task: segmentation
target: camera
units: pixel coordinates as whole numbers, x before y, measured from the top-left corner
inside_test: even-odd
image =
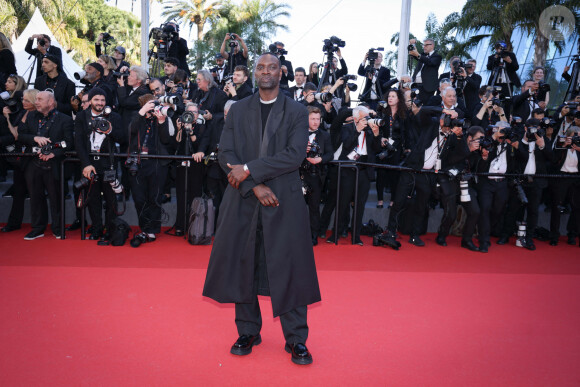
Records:
[[[460,187],[460,200],[462,203],[469,202],[471,201],[471,197],[468,190],[469,186],[468,180],[462,177],[459,183]]]
[[[349,81],[346,85],[349,89],[349,90],[354,92],[355,91],[358,89],[358,85],[354,83],[350,82]]]
[[[512,183],[516,191],[517,197],[521,204],[528,204],[528,199],[523,188],[519,179],[515,178],[516,179],[513,179]]]
[[[388,156],[396,150],[396,149],[393,145],[394,141],[392,139],[388,139],[382,146],[383,150],[379,153],[378,152],[377,156],[380,160],[384,160],[385,158],[390,157]]]
[[[516,131],[514,131],[511,127],[507,127],[505,128],[501,128],[499,131],[502,136],[501,137],[505,139],[509,139],[511,142],[515,142],[520,140],[519,136]]]
[[[538,84],[538,93],[545,93],[550,91],[551,89],[549,84],[543,81],[540,81]]]
[[[194,122],[195,118],[193,113],[188,111],[187,111],[183,113],[180,118],[181,123],[186,124],[191,124]]]
[[[479,142],[479,148],[488,150],[492,147],[494,142],[492,138],[485,136],[483,137],[482,137],[477,140],[475,140]]]
[[[89,186],[91,182],[96,181],[98,180],[98,176],[91,172],[90,175],[90,179],[85,178],[87,177],[82,176],[79,180],[74,182],[74,187],[79,191]]]
[[[554,125],[555,127],[557,123],[552,118],[548,117],[543,117],[545,118],[540,119],[540,128],[544,129],[544,130],[548,128],[554,128]]]
[[[49,143],[41,147],[40,150],[41,154],[45,155],[49,155],[55,149],[65,149],[67,146],[65,140],[61,142]]]
[[[10,98],[10,94],[8,92],[4,91],[5,92],[0,93],[0,98],[4,99],[4,104],[8,107],[12,113],[14,113],[18,110],[18,106],[17,102],[14,98]]]
[[[230,41],[231,40],[233,41],[237,39],[238,35],[234,33],[229,33],[230,37]]]
[[[326,39],[322,42],[324,43],[322,51],[329,53],[335,52],[339,50],[340,48],[345,47],[345,41],[344,41],[339,38],[335,36],[332,36],[328,39]]]
[[[492,106],[498,106],[502,108],[503,108],[503,104],[500,98],[495,97],[491,99],[492,103]]]
[[[347,74],[349,75],[345,75],[340,78],[345,81],[352,80],[357,80],[357,75],[353,75]]]
[[[42,38],[38,40],[38,45],[42,47],[44,47],[45,46],[47,41],[46,40],[45,38]]]
[[[173,108],[169,106],[165,106],[161,105],[159,101],[155,101],[155,106],[153,109],[153,113],[161,114],[162,115],[166,117],[172,118],[175,112]]]
[[[415,88],[413,89],[411,89],[410,97],[411,97],[412,104],[419,108],[421,107],[423,103],[418,97],[418,96],[420,93],[419,89]]]
[[[288,53],[288,51],[282,48],[278,48],[276,44],[274,43],[273,43],[269,45],[269,49],[270,53],[271,53],[278,56],[281,62],[285,60],[285,55],[289,54]]]
[[[128,156],[125,162],[125,167],[127,167],[128,171],[131,176],[135,176],[138,173],[140,161],[139,156],[135,154]]]
[[[108,33],[106,32],[105,31],[102,35],[102,40],[104,44],[109,44],[107,43],[111,41],[116,39]]]
[[[112,72],[114,78],[119,78],[128,77],[130,75],[129,71],[123,72],[113,71],[115,72]]]
[[[110,133],[109,121],[106,118],[102,117],[95,117],[90,121],[88,122],[88,126],[91,131],[94,131],[102,134],[106,134]]]
[[[316,141],[312,141],[310,144],[310,149],[307,153],[307,157],[309,158],[320,157],[321,155],[321,150],[320,146]]]
[[[157,46],[157,51],[155,54],[158,59],[165,59],[167,56],[168,45],[168,41],[175,41],[179,39],[179,33],[175,29],[174,25],[165,24],[161,24],[161,27],[152,28],[149,35],[149,39],[153,39],[153,43],[156,48]]]
[[[536,133],[539,137],[543,137],[545,134],[545,130],[539,127],[533,126],[532,126],[528,128],[526,138],[530,141],[536,141]]]
[[[315,99],[321,103],[331,102],[333,98],[333,94],[329,92],[325,92],[327,93],[314,93],[314,95]]]
[[[383,119],[376,118],[372,118],[368,116],[364,118],[366,118],[369,125],[373,124],[378,126],[380,127],[385,126],[387,121]]]
[[[103,180],[104,182],[108,182],[111,186],[112,190],[117,194],[121,193],[123,191],[123,187],[119,180],[118,180],[116,175],[116,171],[114,170],[108,169],[110,170],[105,170],[103,176]]]
[[[375,48],[373,48],[369,49],[367,58],[369,61],[370,63],[372,60],[373,64],[378,58],[378,52],[380,51],[384,51],[384,48],[382,47]]]
[[[416,49],[415,45],[413,44],[409,44],[407,48],[409,52],[410,51],[415,51]]]
[[[157,98],[158,102],[162,104],[164,103],[167,104],[177,104],[178,102],[178,97],[176,96],[161,96]]]
[[[149,241],[149,239],[146,233],[142,232],[134,235],[130,242],[130,245],[135,248],[139,247],[140,245]]]
[[[455,118],[453,119],[452,120],[451,115],[445,114],[442,126],[451,128],[458,127],[463,127],[465,123],[464,119]]]

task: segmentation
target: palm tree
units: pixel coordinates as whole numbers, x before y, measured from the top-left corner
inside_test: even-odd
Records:
[[[197,27],[197,43],[202,42],[204,35],[204,26],[210,21],[219,17],[219,11],[222,1],[218,0],[208,4],[205,0],[174,0],[166,2],[162,15],[167,21],[174,20],[184,28],[188,28],[190,32],[194,25]],[[197,62],[198,68],[201,68],[203,55],[201,50],[197,50]]]

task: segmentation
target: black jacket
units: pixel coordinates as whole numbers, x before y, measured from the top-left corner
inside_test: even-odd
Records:
[[[519,65],[516,57],[513,52],[505,52],[511,58],[512,62],[510,63],[503,61],[503,65],[510,80],[513,85],[517,87],[521,87],[521,83],[518,75],[517,74],[517,70],[519,69]],[[501,58],[496,58],[496,54],[493,54],[488,57],[487,69],[493,72],[492,73],[488,81],[488,85],[490,85],[496,77],[497,71],[501,62],[500,61]]]
[[[434,92],[438,87],[438,72],[442,59],[441,55],[436,52],[434,52],[429,56],[423,53],[420,57],[413,73],[412,79],[415,83],[417,74],[421,72],[422,85],[423,89],[427,92]]]
[[[75,142],[75,149],[80,160],[80,164],[81,170],[89,165],[93,165],[98,173],[103,173],[104,170],[110,167],[110,158],[106,155],[96,160],[88,154],[92,152],[90,139],[94,132],[89,127],[89,121],[92,120],[91,108],[78,112],[75,118],[74,130]],[[119,114],[112,112],[107,118],[112,127],[112,131],[103,141],[100,148],[100,152],[104,153],[108,153],[111,148],[113,152],[116,152],[115,142],[119,143],[123,143],[127,142],[127,132],[122,125],[122,120]]]
[[[55,98],[57,102],[57,110],[70,116],[72,112],[71,99],[76,93],[75,84],[70,80],[68,78],[64,72],[59,72],[56,80],[56,84],[48,84],[48,75],[44,74],[36,78],[34,85],[34,88],[40,91],[43,91],[49,88],[53,89]]]
[[[122,128],[128,133],[127,131],[131,122],[136,116],[141,108],[139,101],[139,97],[146,94],[150,94],[150,92],[146,85],[142,85],[130,94],[130,87],[117,87],[118,109],[122,119]]]
[[[525,121],[527,120],[531,113],[529,100],[530,96],[529,90],[527,90],[522,93],[513,97],[512,102],[512,117],[515,116],[520,117]]]
[[[171,141],[168,128],[168,120],[167,118],[163,124],[159,124],[155,117],[147,118],[138,114],[137,114],[131,122],[129,128],[129,153],[139,153],[142,151],[142,147],[148,126],[151,125],[151,140],[156,149],[153,153],[150,149],[149,154],[168,155],[167,146]],[[172,160],[160,160],[160,165],[168,165]]]
[[[25,51],[29,54],[37,57],[37,77],[41,76],[43,73],[41,66],[42,62],[42,58],[43,54],[36,48],[32,48],[33,40],[29,38],[25,47]],[[62,53],[60,48],[51,45],[46,52],[49,54],[55,56],[59,59],[58,72],[63,73],[64,72],[62,64]]]
[[[339,157],[339,160],[349,160],[348,155],[358,147],[358,140],[360,133],[356,129],[354,122],[352,122],[343,126],[341,131],[342,151]],[[380,151],[381,147],[381,139],[380,132],[378,136],[374,135],[371,128],[367,126],[363,131],[365,132],[365,141],[367,153],[367,163],[376,163],[376,153]],[[374,168],[370,167],[365,169],[365,170],[370,180],[374,180],[375,176],[375,172]]]
[[[387,84],[391,78],[389,69],[383,66],[378,69],[377,80],[375,86],[375,92],[377,95],[377,99],[380,100],[385,92],[389,89]],[[371,69],[369,65],[365,67],[360,63],[358,70],[358,75],[366,78],[364,84],[364,88],[361,94],[361,100],[366,101],[371,100],[371,87],[373,86],[372,79],[369,79],[367,76]]]
[[[228,99],[226,93],[216,87],[212,87],[206,92],[201,89],[197,89],[197,90],[192,98],[192,101],[197,104],[200,110],[208,110],[213,116],[217,113],[223,113],[224,106]]]
[[[229,98],[235,101],[237,101],[247,97],[253,94],[251,87],[246,83],[243,83],[236,91],[236,96]]]
[[[280,81],[280,85],[285,88],[288,88],[288,85],[289,81],[294,81],[294,74],[292,64],[291,62],[284,59],[285,60],[281,60],[281,65],[285,65],[288,69],[288,73],[286,74],[282,71],[282,76]]]
[[[549,140],[545,139],[545,147],[541,151],[536,143],[534,150],[536,169],[535,174],[548,174],[548,164],[555,159],[551,148]],[[529,144],[525,144],[521,139],[516,154],[518,162],[518,173],[524,173],[526,167],[529,160]],[[535,178],[534,181],[538,186],[543,188],[547,187],[547,178]]]
[[[179,62],[178,68],[182,69],[187,73],[188,77],[192,76],[187,63],[187,56],[189,53],[187,42],[184,38],[180,38],[176,41],[171,42],[167,52],[167,56],[176,58]]]

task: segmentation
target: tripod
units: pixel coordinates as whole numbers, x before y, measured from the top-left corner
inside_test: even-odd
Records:
[[[34,55],[34,59],[30,67],[29,68],[30,72],[28,76],[27,82],[27,86],[28,86],[32,85],[31,80],[32,75],[39,62],[39,59],[38,55]],[[31,56],[33,56],[32,54],[29,58],[29,60]]]
[[[329,50],[325,52],[326,54],[326,60],[324,65],[324,69],[318,85],[317,92],[318,93],[319,93],[325,80],[330,76],[329,71],[329,70],[333,65],[333,50]]]
[[[580,63],[580,56],[577,55],[572,56],[574,62],[572,67],[572,71],[570,79],[565,95],[563,102],[569,101],[573,99],[577,95],[580,93],[579,81]]]
[[[492,72],[492,81],[490,86],[496,86],[499,80],[503,79],[507,87],[508,93],[505,99],[511,99],[513,95],[511,87],[511,81],[509,77],[503,64],[503,59],[500,59],[500,63],[496,65]]]
[[[375,67],[375,59],[369,59],[369,69],[365,75],[365,82],[362,90],[367,90],[359,95],[359,101],[371,100],[371,93],[373,89],[373,80],[378,70]],[[378,73],[377,78],[374,84],[376,87],[376,94],[378,99],[382,98],[383,93],[381,85],[378,78]],[[367,88],[367,85],[370,81],[371,83],[370,87]]]

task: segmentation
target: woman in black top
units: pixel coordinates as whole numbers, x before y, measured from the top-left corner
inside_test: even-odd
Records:
[[[11,46],[10,42],[4,34],[0,32],[0,91],[4,91],[4,85],[9,75],[13,74],[17,74],[17,70],[15,64],[15,58]]]
[[[309,69],[309,73],[307,77],[307,82],[309,82],[314,83],[318,88],[319,82],[318,62],[314,62],[310,64]]]

